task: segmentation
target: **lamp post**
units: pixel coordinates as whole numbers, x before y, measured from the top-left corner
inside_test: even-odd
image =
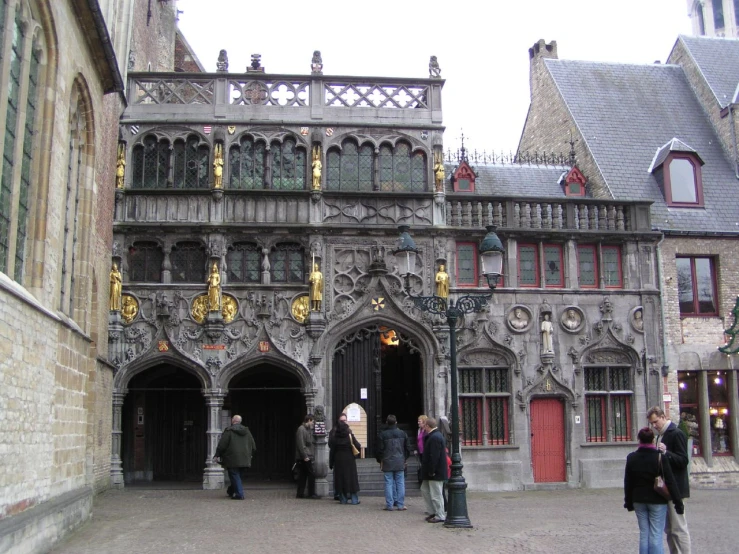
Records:
[[[400,238],[398,247],[394,252],[399,271],[404,280],[404,292],[411,298],[418,309],[434,314],[445,316],[449,327],[451,370],[451,389],[452,457],[451,476],[448,483],[448,507],[445,527],[468,528],[472,527],[467,511],[466,492],[467,485],[463,476],[459,440],[459,417],[456,338],[456,327],[458,319],[466,314],[478,312],[485,307],[501,276],[503,254],[505,250],[495,231],[496,226],[487,226],[488,232],[479,247],[482,272],[485,276],[491,292],[486,295],[481,294],[475,295],[467,294],[454,300],[436,296],[413,296],[410,286],[410,276],[414,272],[416,258],[418,251],[410,235],[408,226],[399,226]]]

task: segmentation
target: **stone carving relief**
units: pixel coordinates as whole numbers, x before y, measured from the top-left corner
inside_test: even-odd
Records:
[[[506,322],[509,329],[515,333],[524,333],[530,330],[534,318],[533,317],[530,309],[522,305],[515,305],[510,310],[506,318]]]
[[[564,309],[561,317],[560,318],[560,324],[563,330],[569,333],[579,333],[585,327],[585,316],[581,309],[575,306],[569,306]]]

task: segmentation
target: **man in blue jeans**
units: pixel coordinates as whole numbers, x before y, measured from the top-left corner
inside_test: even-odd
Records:
[[[225,429],[219,441],[214,458],[218,462],[227,469],[231,484],[228,488],[227,493],[231,499],[244,500],[244,494],[242,480],[245,476],[246,469],[250,467],[253,455],[256,450],[256,446],[253,437],[248,428],[242,424],[242,416],[234,415],[231,421],[232,425]]]
[[[405,471],[407,460],[411,453],[410,443],[407,434],[403,431],[397,428],[397,419],[395,415],[388,415],[386,422],[388,427],[379,434],[376,452],[376,459],[381,465],[381,469],[384,474],[386,510],[392,512],[394,505],[399,510],[403,511],[407,509],[405,505]]]

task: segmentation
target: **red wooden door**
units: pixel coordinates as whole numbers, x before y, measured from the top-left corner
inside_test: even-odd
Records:
[[[566,481],[565,448],[564,415],[564,404],[559,398],[541,398],[532,400],[530,405],[531,421],[531,440],[532,462],[535,482],[561,482]]]

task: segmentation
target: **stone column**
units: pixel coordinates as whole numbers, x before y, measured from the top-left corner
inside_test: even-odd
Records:
[[[221,433],[221,412],[226,393],[219,389],[203,390],[208,410],[207,449],[203,482],[203,489],[210,490],[216,490],[224,487],[224,470],[218,463],[213,460]]]
[[[113,394],[112,406],[113,410],[112,425],[111,467],[111,487],[120,489],[124,488],[124,476],[122,466],[121,452],[122,440],[122,409],[125,397],[127,393],[127,389],[115,390]]]
[[[710,421],[710,407],[708,395],[708,380],[706,371],[698,371],[698,384],[699,398],[698,402],[700,413],[700,428],[701,450],[702,455],[706,464],[709,468],[713,466]]]

